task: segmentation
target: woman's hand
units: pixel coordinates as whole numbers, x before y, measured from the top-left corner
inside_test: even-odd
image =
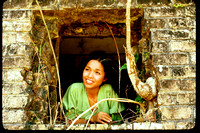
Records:
[[[104,124],[107,123],[111,122],[112,120],[109,114],[108,114],[104,112],[98,112],[96,115],[92,116],[90,121],[92,122],[96,122]]]

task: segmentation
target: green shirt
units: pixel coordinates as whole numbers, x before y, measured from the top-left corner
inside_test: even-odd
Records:
[[[63,102],[64,108],[66,112],[67,118],[71,120],[72,119],[74,119],[90,107],[86,91],[85,85],[82,83],[73,83],[73,84],[69,86],[63,98]],[[92,115],[94,115],[100,111],[107,113],[111,115],[112,120],[121,120],[121,117],[119,113],[125,109],[123,103],[120,103],[116,101],[104,101],[99,104],[98,107],[97,111]],[[105,84],[101,86],[99,90],[98,95],[97,101],[108,98],[118,98],[118,96],[114,91],[111,85],[109,84]],[[90,119],[89,118],[92,113],[92,110],[90,110],[84,115],[80,118],[86,119]]]

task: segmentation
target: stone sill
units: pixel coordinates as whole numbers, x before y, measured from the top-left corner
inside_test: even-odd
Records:
[[[85,124],[79,124],[72,126],[73,127],[69,130],[144,130],[156,130],[165,129],[164,125],[161,123],[141,122],[143,123],[135,123],[123,124],[117,125],[99,124],[89,124],[87,128],[85,129]],[[6,124],[4,124],[4,128],[8,130],[66,130],[68,126],[67,125],[59,124],[55,124],[51,129],[49,124],[40,124],[28,125],[28,127],[24,125]]]

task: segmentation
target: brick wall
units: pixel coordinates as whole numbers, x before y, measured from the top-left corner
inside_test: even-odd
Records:
[[[24,109],[27,103],[28,95],[27,90],[26,92],[27,85],[22,76],[20,72],[23,68],[23,67],[30,68],[31,62],[31,51],[29,33],[28,33],[31,29],[32,25],[31,24],[30,19],[32,12],[33,11],[27,10],[4,10],[3,13],[3,22],[2,27],[3,25],[2,46],[2,69],[3,67],[2,76],[2,116],[3,124],[8,125],[6,126],[13,125],[17,124],[19,129],[22,127],[18,125],[23,125],[26,121],[25,111]]]
[[[196,33],[196,8],[194,4],[190,3],[190,0],[176,0],[176,4],[171,0],[132,0],[132,8],[144,8],[145,29],[150,28],[151,34],[151,40],[152,48],[151,53],[153,64],[157,71],[156,73],[159,77],[158,94],[158,108],[161,113],[161,121],[158,123],[143,122],[145,123],[132,123],[134,124],[118,127],[121,129],[189,129],[194,127],[196,115]],[[3,68],[2,75],[2,117],[4,128],[9,129],[24,129],[26,121],[25,108],[28,100],[27,99],[29,95],[27,88],[27,84],[24,80],[20,72],[24,67],[29,68],[31,67],[31,58],[32,52],[31,41],[29,36],[32,26],[31,21],[32,11],[37,10],[35,4],[25,0],[20,1],[16,0],[8,0],[4,3],[3,10],[2,61]],[[39,2],[45,10],[51,10],[58,9],[79,7],[88,8],[102,8],[106,9],[119,8],[125,8],[126,0],[103,0],[99,2],[95,0],[75,1],[70,0],[66,1],[62,0],[58,3],[53,0],[48,0],[45,2],[39,0]],[[33,129],[40,129],[38,125],[38,128],[31,127]],[[102,129],[108,129],[108,127],[104,128]],[[112,129],[117,129],[113,127]]]
[[[152,59],[154,66],[157,70],[157,73],[159,77],[158,97],[157,98],[159,109],[162,115],[161,118],[163,123],[169,122],[174,125],[174,127],[178,129],[183,128],[187,128],[187,126],[194,127],[190,125],[195,122],[196,86],[195,87],[196,79],[195,81],[196,73],[196,41],[195,33],[196,28],[195,7],[193,6],[188,6],[179,8],[167,6],[162,7],[146,7],[144,11],[144,17],[146,20],[146,28],[150,28],[151,32],[152,52],[151,50]]]

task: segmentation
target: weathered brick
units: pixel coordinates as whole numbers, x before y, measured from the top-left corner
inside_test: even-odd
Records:
[[[168,51],[168,43],[165,41],[153,41],[152,44],[152,53],[167,53]]]
[[[196,42],[195,41],[187,40],[180,40],[182,41],[178,40],[171,40],[169,44],[170,48],[170,51],[173,52],[195,52],[196,50]]]
[[[9,130],[24,130],[26,126],[24,125],[26,124],[16,124],[18,125],[14,124],[3,124],[4,129]]]
[[[152,61],[154,65],[169,65],[170,61],[169,63],[170,59],[169,61],[169,54],[156,54],[152,55]]]
[[[194,6],[188,6],[186,7],[185,8],[185,15],[188,16],[192,16],[192,17],[196,16],[196,7]]]
[[[163,30],[158,30],[152,29],[151,32],[152,30],[151,34],[152,36],[152,40],[164,40],[179,39],[190,39],[190,34],[191,34],[189,30],[174,30],[176,31],[169,30],[165,30],[161,29]]]
[[[149,122],[145,122],[141,123],[133,123],[133,129],[135,130],[139,130],[144,129],[142,130],[149,129],[150,128],[150,124],[152,123]]]
[[[159,107],[159,109],[161,113],[161,119],[164,120],[171,120],[173,118],[174,108],[172,107]]]
[[[2,84],[2,94],[7,94],[5,95],[10,94],[26,94],[26,91],[25,90],[27,86],[27,84],[28,83],[24,82],[19,83],[21,82],[17,83],[8,83]]]
[[[175,107],[173,111],[173,118],[176,119],[188,119],[192,117],[193,115],[193,108],[191,107]]]
[[[138,0],[137,3],[137,4],[148,5],[163,5],[161,4],[167,5],[171,3],[171,1],[169,0],[155,0],[157,1],[153,0]]]
[[[179,80],[180,82],[179,81],[180,90],[185,91],[195,91],[196,89],[196,80]]]
[[[190,54],[190,62],[191,64],[196,65],[196,52],[192,52],[188,53]]]
[[[194,93],[180,93],[178,94],[177,95],[177,104],[195,104],[195,100],[196,102],[195,98],[196,94]]]
[[[173,92],[188,91],[193,91],[193,93],[196,89],[196,84],[195,80],[189,80],[185,79],[187,80],[160,80],[160,88],[159,92],[163,93],[166,92]]]
[[[23,110],[9,110],[3,109],[2,112],[2,122],[6,124],[7,123],[17,123],[22,124],[26,122],[26,120],[25,122],[26,118],[25,111]]]
[[[163,125],[160,123],[151,123],[150,128],[148,129],[152,130],[156,130],[163,129]]]
[[[158,103],[159,106],[164,105],[175,105],[177,100],[176,95],[177,94],[169,94],[163,93],[165,94],[158,94],[158,95],[157,99]]]
[[[22,69],[3,69],[3,73],[2,80],[4,82],[11,82],[15,81],[22,82],[23,80],[23,78],[20,72]]]
[[[9,44],[16,43],[17,37],[16,33],[4,33],[3,31],[3,40],[2,38],[3,46],[5,44]]]
[[[150,31],[153,31],[151,32],[152,40],[171,40],[173,32],[169,30],[154,30],[156,29]]]
[[[195,28],[196,26],[196,22],[195,18],[188,17],[186,18],[169,18],[168,23],[170,28]]]
[[[178,122],[177,124],[177,128],[175,128],[179,130],[182,129],[193,129],[195,125],[195,122]]]
[[[14,19],[21,20],[30,19],[31,14],[32,16],[32,11],[30,10],[6,10],[8,11],[3,11],[3,19],[7,20],[9,19],[13,19],[16,20]]]
[[[186,53],[187,54],[183,53],[178,53],[174,54],[173,53],[169,54],[153,54],[152,56],[152,60],[154,65],[178,65],[185,64],[189,64],[189,55]]]
[[[3,55],[6,56],[17,56],[26,55],[26,49],[25,51],[26,45],[22,44],[10,44],[8,45],[4,45],[3,48],[4,50],[5,48],[4,53]]]
[[[188,30],[175,30],[172,35],[172,39],[190,39],[190,31]]]
[[[3,31],[6,32],[16,32],[14,31],[20,32],[25,31],[23,32],[30,31],[32,26],[31,27],[31,22],[26,20],[24,21],[3,21]]]
[[[31,65],[31,63],[28,56],[24,56],[22,57],[3,57],[3,62],[2,60],[3,66],[3,68],[15,68],[30,67]]]
[[[30,33],[25,33],[27,32],[23,33],[17,33],[16,36],[17,34],[16,38],[16,42],[19,43],[28,43],[32,42],[30,37],[29,34]]]
[[[28,97],[26,96],[21,95],[23,96],[6,95],[3,95],[2,98],[2,104],[3,102],[2,107],[5,108],[24,108],[26,106]]]
[[[180,65],[183,64],[181,65],[188,64],[189,64],[189,55],[184,53],[178,53],[176,54],[169,54],[169,64],[174,65]]]
[[[170,68],[172,69],[172,76],[178,78],[187,78],[191,77],[192,79],[192,77],[195,78],[196,76],[196,67],[194,66],[187,66],[183,67],[174,67]]]
[[[166,19],[146,19],[145,26],[145,28],[159,28],[157,29],[161,28],[164,28],[166,23],[165,20]]]
[[[175,92],[179,91],[181,86],[180,85],[179,86],[180,82],[179,80],[160,80],[160,90],[158,91],[163,92]]]
[[[184,16],[184,8],[177,8],[164,6],[162,7],[155,7],[145,8],[144,15],[145,13],[145,18],[149,18],[162,17],[171,17]]]
[[[182,106],[168,106],[170,107],[164,106],[160,106],[159,109],[161,111],[162,117],[161,115],[163,121],[164,120],[179,120],[188,119],[192,118],[193,114],[193,107],[191,106],[184,107]]]
[[[159,65],[155,67],[156,69],[156,75],[161,79],[170,78],[171,76],[170,69],[168,67],[161,65]]]
[[[163,129],[168,130],[176,129],[175,128],[175,122],[162,122],[163,128]]]

